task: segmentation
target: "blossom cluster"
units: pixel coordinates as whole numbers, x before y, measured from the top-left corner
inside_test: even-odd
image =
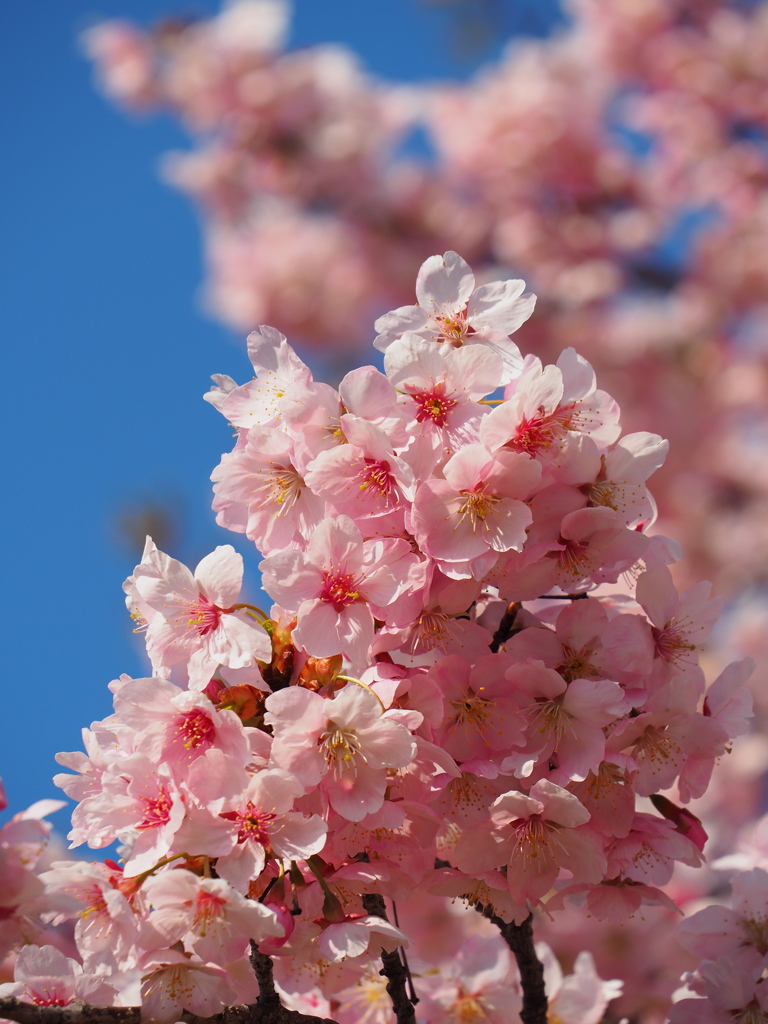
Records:
[[[510,337],[533,311],[521,280],[477,285],[468,264],[453,251],[426,260],[416,279],[416,304],[397,308],[375,322],[384,366],[353,369],[335,389],[317,381],[279,331],[262,326],[247,339],[254,377],[243,385],[219,374],[206,398],[238,430],[234,448],[212,473],[219,525],[247,536],[261,553],[262,586],[274,603],[268,613],[242,598],[244,561],[231,545],[219,546],[192,571],[148,541],[141,561],[125,584],[127,606],[145,640],[153,675],[113,680],[114,714],[84,730],[85,752],[61,753],[57,784],[75,801],[70,842],[100,850],[119,841],[121,862],[56,862],[40,875],[52,923],[74,919],[79,964],[47,946],[20,953],[10,994],[44,1006],[78,999],[141,1006],[144,1021],[171,1024],[185,1010],[203,1017],[259,994],[246,954],[252,941],[270,958],[286,1005],[352,1022],[365,1002],[389,1019],[377,956],[410,944],[407,930],[372,911],[371,895],[406,905],[415,891],[462,901],[473,920],[523,923],[539,907],[551,915],[574,902],[595,918],[620,923],[647,905],[676,906],[663,890],[677,864],[699,866],[706,834],[685,803],[705,792],[715,762],[748,726],[750,664],[733,663],[707,688],[698,656],[720,610],[705,583],[678,594],[670,571],[678,546],[651,531],[656,507],[645,482],[664,460],[668,444],[654,433],[621,433],[618,404],[596,384],[590,363],[569,348],[552,365],[522,354]],[[412,958],[424,1024],[441,1024],[469,1000],[493,1021],[521,1002],[521,981],[500,937],[462,926],[467,940],[434,962]],[[598,1021],[620,986],[600,980],[588,953],[577,959],[575,974],[564,981],[550,951],[543,950],[550,994],[563,1021]]]

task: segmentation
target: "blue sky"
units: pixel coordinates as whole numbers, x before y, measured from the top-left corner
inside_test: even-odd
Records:
[[[60,796],[51,782],[55,751],[81,749],[80,727],[111,712],[107,682],[123,672],[141,677],[148,669],[124,607],[121,583],[141,555],[120,541],[117,523],[128,509],[159,501],[181,510],[181,525],[173,553],[192,564],[219,543],[233,543],[245,553],[252,578],[258,559],[251,546],[214,525],[208,476],[232,440],[225,423],[201,398],[212,372],[226,372],[243,381],[250,371],[241,341],[201,313],[197,295],[202,276],[200,236],[189,201],[160,182],[156,167],[161,153],[187,144],[183,133],[167,118],[129,119],[115,110],[93,87],[91,71],[78,46],[78,33],[102,17],[127,16],[148,23],[174,9],[173,0],[9,0],[0,7],[0,115],[5,146],[0,175],[3,233],[0,281],[6,360],[4,480],[2,620],[6,637],[5,706],[0,718],[0,767],[12,813],[40,798]],[[448,41],[446,16],[436,5],[410,0],[365,5],[356,0],[297,0],[292,41],[301,45],[331,41],[349,42],[374,72],[397,80],[467,76],[473,61],[457,61]],[[542,24],[554,7],[541,0],[509,0],[510,7]],[[203,15],[219,8],[212,0],[177,3],[175,9]],[[68,810],[55,818],[61,831],[68,829]]]

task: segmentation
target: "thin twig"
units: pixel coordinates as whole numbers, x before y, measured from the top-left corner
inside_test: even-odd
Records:
[[[415,1024],[416,1020],[413,1003],[407,993],[408,972],[397,950],[391,953],[382,950],[381,957],[383,967],[379,973],[387,979],[386,990],[390,997],[395,1015],[398,1024]],[[365,894],[363,898],[363,905],[367,913],[387,920],[386,910],[383,897],[379,894]]]
[[[476,909],[489,919],[497,926],[515,957],[520,972],[523,995],[523,1002],[520,1018],[523,1024],[547,1024],[548,1004],[544,980],[544,969],[536,954],[533,940],[532,913],[519,925],[512,922],[505,922],[488,908],[476,903]]]
[[[418,1004],[419,999],[416,993],[414,983],[405,949],[403,946],[399,947],[402,960],[407,975],[408,991],[409,999],[414,1006]],[[395,926],[399,929],[400,927],[396,904],[392,899],[392,906]]]
[[[515,631],[514,627],[515,619],[521,604],[512,601],[508,606],[503,614],[498,627],[494,634],[490,646],[491,653],[497,653],[501,645],[512,636]]]

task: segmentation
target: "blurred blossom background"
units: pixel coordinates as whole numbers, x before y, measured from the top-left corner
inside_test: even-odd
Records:
[[[334,383],[353,365],[375,361],[373,319],[412,300],[415,276],[423,259],[451,248],[463,254],[483,280],[522,276],[539,297],[535,313],[514,339],[547,362],[571,344],[594,364],[599,384],[621,404],[624,431],[651,430],[670,439],[670,458],[654,479],[659,531],[683,544],[678,585],[711,579],[726,608],[708,653],[711,676],[730,658],[755,657],[756,728],[721,765],[701,809],[712,836],[711,858],[730,849],[737,830],[766,811],[768,619],[768,1],[734,0],[400,0],[364,5],[347,0],[192,0],[175,8],[172,0],[27,0],[0,8],[5,156],[0,166],[5,237],[2,280],[8,373],[3,621],[9,638],[5,713],[0,719],[3,776],[12,811],[55,791],[53,753],[81,747],[79,728],[111,711],[106,683],[121,672],[144,675],[143,645],[133,637],[120,585],[140,558],[145,534],[191,567],[219,542],[237,545],[255,587],[258,556],[250,544],[214,525],[208,475],[231,444],[230,432],[201,397],[213,372],[248,379],[244,336],[261,322],[282,330],[322,379]],[[640,927],[663,968],[665,917],[652,915]],[[682,876],[675,882],[681,903],[721,884]],[[606,933],[596,943],[609,963],[617,939]],[[572,941],[581,942],[582,919],[574,915]],[[635,991],[652,984],[638,974]]]

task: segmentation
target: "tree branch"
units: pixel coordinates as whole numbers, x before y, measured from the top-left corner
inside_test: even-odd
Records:
[[[282,1007],[279,996],[274,986],[273,969],[271,958],[267,955],[260,952],[256,943],[251,938],[250,945],[249,959],[259,986],[259,995],[256,1005],[264,1009]]]
[[[514,602],[509,604],[501,618],[499,625],[493,636],[490,646],[491,653],[497,653],[501,645],[512,636],[515,631],[514,626],[516,616],[520,606],[518,602]]]
[[[381,957],[383,967],[379,973],[387,979],[386,991],[390,997],[395,1015],[398,1024],[415,1024],[416,1020],[413,1003],[407,993],[407,986],[409,978],[408,972],[400,956],[399,951],[389,952],[382,950]],[[379,894],[365,894],[362,899],[363,905],[367,913],[387,920],[386,910],[383,897]]]
[[[23,1024],[141,1024],[141,1007],[99,1007],[77,1000],[66,1006],[36,1006],[14,998],[0,998],[0,1017]],[[178,1019],[186,1024],[337,1024],[332,1020],[285,1009],[278,1000],[277,1004],[266,1006],[259,1003],[248,1005],[235,1005],[226,1007],[218,1014],[205,1018],[183,1011]]]
[[[544,981],[544,969],[536,954],[533,940],[532,913],[519,925],[506,922],[486,908],[477,903],[476,908],[497,926],[515,957],[520,973],[523,992],[523,1003],[520,1015],[523,1024],[547,1024],[548,1001]]]

